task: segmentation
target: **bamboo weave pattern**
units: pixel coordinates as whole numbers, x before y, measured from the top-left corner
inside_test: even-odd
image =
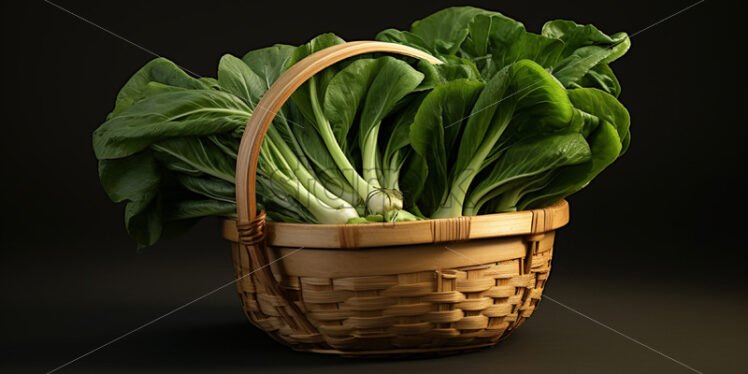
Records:
[[[253,323],[279,341],[296,349],[355,355],[360,352],[400,350],[404,348],[414,352],[457,346],[464,348],[492,345],[509,334],[532,314],[540,298],[550,270],[553,237],[551,233],[528,236],[526,256],[508,260],[453,269],[425,269],[419,272],[343,278],[291,277],[275,274],[285,295],[277,295],[257,281],[257,272],[250,274],[255,268],[251,262],[251,245],[232,243],[238,289],[244,311]],[[288,315],[289,301],[304,314],[305,321],[299,321],[297,316]],[[303,325],[313,326],[312,332]]]

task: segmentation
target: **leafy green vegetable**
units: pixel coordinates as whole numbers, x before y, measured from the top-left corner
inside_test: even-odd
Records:
[[[202,136],[233,131],[243,126],[251,115],[252,111],[249,107],[235,96],[220,91],[200,89],[198,90],[180,90],[160,93],[144,98],[105,122],[93,133],[94,150],[98,159],[114,159],[128,156],[143,150],[154,142],[180,136]]]
[[[524,198],[517,205],[518,210],[529,208],[542,207],[556,202],[560,199],[585,187],[592,179],[617,158],[621,151],[622,145],[615,128],[608,123],[604,123],[587,139],[592,153],[590,161],[579,165],[562,168],[554,175],[547,187]]]
[[[508,183],[522,179],[522,183],[516,184],[506,190],[502,190],[506,196],[517,196],[525,186],[533,186],[536,179],[543,179],[545,174],[561,166],[577,164],[589,160],[591,156],[591,152],[587,143],[582,135],[578,133],[565,134],[526,139],[510,146],[493,166],[489,174],[476,185],[464,207],[464,215],[476,215],[483,204],[488,201],[489,194],[503,187]],[[502,201],[501,207],[496,208],[502,211],[514,209],[518,201],[508,198]]]
[[[108,117],[109,118],[117,115],[148,95],[147,90],[148,86],[155,83],[167,87],[191,89],[207,89],[211,86],[202,80],[191,77],[183,71],[174,63],[164,58],[157,58],[147,64],[134,74],[122,88],[117,96],[115,103],[115,107]]]
[[[527,32],[523,24],[501,14],[472,7],[452,7],[437,12],[412,24],[410,31],[386,30],[377,34],[377,40],[400,43],[421,49],[441,57],[445,55],[462,57],[473,62],[479,69],[485,80],[489,79],[504,67],[522,59],[532,60],[550,71],[568,88],[577,85],[584,87],[605,75],[605,83],[595,88],[611,89],[610,93],[617,96],[615,78],[611,72],[599,67],[610,63],[622,56],[630,46],[630,40],[624,32],[608,36],[591,25],[580,25],[571,21],[557,20],[547,22],[543,27],[541,35]]]
[[[438,86],[427,95],[421,104],[410,128],[410,139],[413,149],[425,160],[428,167],[428,173],[425,183],[430,187],[423,190],[417,205],[421,211],[428,215],[435,211],[445,199],[449,183],[450,165],[454,164],[456,156],[454,150],[464,123],[468,117],[478,95],[484,87],[483,82],[460,79]]]
[[[539,65],[529,60],[520,60],[499,72],[488,83],[476,101],[465,127],[454,166],[450,173],[453,177],[449,182],[449,190],[434,213],[433,217],[450,217],[462,215],[463,205],[467,191],[476,176],[485,166],[486,161],[492,153],[498,152],[502,144],[499,140],[512,123],[511,135],[521,138],[524,134],[542,131],[558,131],[569,124],[572,116],[572,108],[564,88]],[[430,173],[433,167],[429,164]]]
[[[270,220],[303,223],[362,223],[403,221],[493,213],[544,207],[580,190],[627,150],[631,138],[629,113],[618,99],[622,88],[610,65],[628,51],[631,42],[625,33],[605,34],[596,27],[563,20],[548,21],[539,34],[528,31],[523,24],[496,12],[470,7],[452,7],[413,23],[409,31],[390,29],[377,33],[377,40],[407,45],[436,56],[442,63],[436,65],[406,57],[377,54],[359,56],[334,65],[315,75],[297,90],[276,115],[261,147],[256,186],[258,208],[266,211]],[[236,217],[235,170],[239,143],[248,119],[257,111],[269,110],[258,105],[264,94],[287,68],[316,52],[345,41],[330,33],[321,35],[300,46],[277,45],[248,52],[241,59],[227,54],[219,62],[217,78],[192,77],[173,63],[160,57],[146,64],[123,86],[107,119],[93,134],[93,149],[99,161],[100,181],[112,201],[125,203],[125,227],[141,247],[181,233],[204,216]]]
[[[365,203],[365,209],[377,215],[404,208],[399,191],[383,189],[379,178],[382,174],[378,148],[378,135],[381,122],[405,95],[415,90],[423,79],[423,75],[403,61],[386,56],[373,59],[359,59],[342,68],[336,65],[312,77],[292,95],[293,101],[302,111],[318,132],[330,156],[353,190]],[[289,62],[293,63],[323,48],[338,44],[343,41],[332,34],[323,34],[305,45],[297,48]],[[360,152],[362,157],[362,173],[358,171],[344,148],[349,129],[357,114],[359,118],[358,135]],[[313,153],[323,153],[316,145]]]

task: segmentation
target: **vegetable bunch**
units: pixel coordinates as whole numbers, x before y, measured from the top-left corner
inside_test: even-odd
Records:
[[[297,90],[275,118],[262,144],[257,179],[258,202],[272,220],[311,223],[357,223],[412,220],[513,211],[547,206],[581,189],[627,149],[630,139],[628,112],[617,99],[621,88],[609,64],[627,51],[631,42],[623,32],[609,36],[592,26],[561,20],[546,22],[540,34],[528,33],[522,24],[500,14],[470,7],[448,8],[414,23],[409,31],[385,30],[376,39],[421,48],[444,62],[437,65],[409,58],[374,54],[346,60],[319,73]],[[332,34],[324,34],[299,47],[278,45],[249,52],[240,59],[226,54],[219,63],[217,78],[193,78],[167,59],[157,58],[140,69],[121,89],[112,112],[93,135],[101,182],[113,202],[126,202],[125,225],[138,244],[151,245],[161,237],[175,235],[203,216],[235,216],[234,172],[240,138],[261,97],[284,70],[314,52],[345,41]]]

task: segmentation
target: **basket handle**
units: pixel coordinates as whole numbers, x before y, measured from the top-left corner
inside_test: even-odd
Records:
[[[400,54],[429,61],[433,64],[441,64],[440,60],[429,54],[414,48],[392,43],[372,41],[355,41],[332,46],[310,55],[295,64],[282,74],[263,96],[257,105],[245,129],[239,148],[236,167],[236,197],[238,226],[248,226],[257,216],[257,210],[255,190],[257,165],[261,146],[265,133],[278,111],[296,89],[317,73],[334,64],[347,58],[367,53],[384,52]]]

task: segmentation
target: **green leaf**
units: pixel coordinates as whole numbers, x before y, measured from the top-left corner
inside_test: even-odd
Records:
[[[482,179],[473,190],[465,204],[465,215],[475,215],[482,204],[481,200],[492,191],[500,188],[507,183],[520,179],[524,179],[520,185],[512,187],[516,189],[532,184],[534,179],[527,177],[536,177],[541,174],[561,166],[577,164],[589,160],[591,156],[591,151],[584,137],[578,133],[552,135],[525,139],[508,147],[492,168],[489,174]]]
[[[555,76],[568,88],[577,83],[584,87],[579,81],[600,64],[608,64],[625,54],[630,46],[630,39],[626,33],[618,33],[608,36],[591,25],[580,25],[570,21],[562,20],[548,21],[543,27],[542,35],[564,41],[564,48],[562,54],[563,59],[553,67]]]
[[[622,149],[621,141],[615,127],[609,123],[603,122],[588,139],[592,155],[590,161],[577,165],[560,168],[555,173],[547,187],[522,199],[516,207],[520,210],[548,206],[583,188],[596,176],[618,157]]]
[[[419,49],[428,53],[433,53],[430,47],[419,35],[406,31],[402,31],[394,29],[387,29],[380,32],[376,35],[375,40],[380,41],[400,44]]]
[[[252,71],[248,65],[241,60],[231,55],[226,54],[222,57],[219,63],[218,72],[218,83],[222,89],[242,99],[251,108],[256,107],[262,95],[267,91],[268,87],[263,79]]]
[[[229,134],[217,134],[207,136],[207,139],[213,143],[227,155],[233,159],[236,160],[238,157],[239,142],[237,138],[232,136]]]
[[[398,185],[403,195],[403,199],[405,204],[405,208],[415,213],[420,212],[417,207],[418,202],[422,193],[426,186],[425,182],[428,175],[428,167],[425,158],[413,151],[405,162],[399,175]],[[418,214],[424,218],[426,215]]]
[[[126,202],[124,221],[128,233],[141,247],[151,245],[157,241],[162,233],[162,214],[161,210],[162,172],[151,152],[142,152],[125,158],[113,160],[100,160],[99,165],[99,174],[102,185],[113,202]]]
[[[216,90],[219,90],[220,88],[219,84],[217,79],[209,77],[200,77],[202,78],[198,78],[200,82],[204,83],[207,87],[208,88]]]
[[[118,94],[115,103],[115,107],[108,117],[109,118],[117,115],[145,97],[145,90],[148,84],[152,82],[160,83],[165,85],[190,89],[210,89],[209,85],[199,79],[193,78],[186,73],[175,64],[167,59],[159,57],[149,62],[134,74],[123,87]]]
[[[490,80],[476,102],[466,126],[460,145],[455,169],[461,171],[469,169],[474,170],[482,163],[478,161],[498,151],[495,145],[505,145],[507,142],[498,142],[506,130],[510,133],[504,137],[516,140],[542,132],[558,131],[569,126],[573,113],[573,108],[565,91],[555,79],[539,65],[529,60],[522,60],[509,66]]]
[[[449,167],[453,161],[449,157],[464,123],[484,85],[482,82],[459,79],[434,88],[424,99],[418,110],[410,130],[410,142],[414,150],[424,159],[427,166],[428,175],[424,183],[429,187],[422,190],[419,198],[418,205],[422,212],[428,216],[438,207],[447,192],[449,171]]]
[[[193,168],[211,176],[221,179],[230,183],[234,183],[235,177],[235,163],[233,159],[224,156],[221,151],[215,144],[202,137],[182,137],[165,140],[154,144],[150,147],[158,152],[167,154],[189,165]]]
[[[626,153],[630,145],[631,138],[631,134],[630,129],[625,135],[623,139],[622,140],[622,149],[619,155],[619,157]]]
[[[174,202],[165,207],[163,219],[166,222],[170,222],[197,218],[209,216],[233,216],[236,212],[236,207],[234,203],[209,199],[201,200],[186,200]]]
[[[488,81],[469,114],[459,146],[457,160],[454,166],[455,170],[466,170],[490,131],[495,135],[494,143],[506,127],[514,112],[515,100],[516,93],[511,92],[512,77],[510,68],[505,68]],[[486,146],[485,153],[487,156],[493,146]]]
[[[603,91],[592,88],[581,88],[567,91],[569,98],[574,106],[578,109],[612,125],[616,128],[619,138],[623,140],[629,131],[630,123],[630,116],[626,108],[613,96]]]
[[[343,189],[349,189],[350,187],[348,183],[340,172],[334,160],[328,151],[321,137],[311,124],[300,128],[295,128],[296,138],[308,160],[315,166],[313,170],[320,176],[325,175],[326,179],[322,179],[328,189],[332,191]]]
[[[114,202],[126,202],[125,215],[125,225],[129,235],[142,245],[151,245],[157,241],[161,233],[161,215],[158,194],[162,178],[161,171],[150,152],[142,152],[125,158],[113,160],[100,160],[99,165],[99,173],[101,184],[110,198]]]
[[[154,156],[159,162],[159,163],[163,169],[180,174],[181,174],[199,177],[205,175],[202,171],[193,166],[188,163],[183,161],[178,158],[167,153],[161,152],[153,152]]]
[[[181,87],[173,86],[168,85],[153,81],[148,83],[143,87],[142,92],[143,97],[148,97],[163,93],[172,92],[185,91],[186,89]]]
[[[486,160],[500,155],[501,147],[510,144],[510,140],[515,142],[541,132],[561,131],[570,127],[574,111],[563,87],[541,66],[531,60],[521,60],[503,69],[490,80],[478,98],[468,120],[462,136],[447,195],[436,212],[431,216],[441,218],[458,216],[462,214],[465,196],[478,173],[487,166]],[[431,163],[429,163],[429,173],[431,173]]]
[[[553,20],[545,23],[542,28],[541,34],[547,37],[561,40],[564,42],[563,57],[567,57],[581,47],[593,45],[602,45],[604,46],[616,44],[622,40],[613,38],[603,33],[592,25],[581,25],[569,20]]]
[[[241,59],[253,73],[251,74],[259,77],[263,84],[257,97],[259,98],[271,87],[284,71],[296,47],[278,44],[271,47],[264,48],[249,52]],[[294,103],[288,101],[277,113],[273,121],[271,128],[275,129],[277,135],[289,146],[305,168],[312,172],[311,165],[304,154],[294,132],[305,126],[303,117]],[[267,108],[259,108],[255,107],[254,110],[267,110]]]
[[[442,64],[433,64],[425,60],[420,60],[417,64],[417,69],[424,74],[424,78],[420,85],[414,91],[424,91],[432,89],[437,86],[453,80],[461,79],[482,80],[481,75],[476,66],[470,61],[466,59],[453,56],[441,56],[444,61]]]
[[[161,201],[156,193],[150,192],[139,197],[138,199],[128,202],[125,209],[125,217],[124,219],[127,232],[138,243],[139,247],[148,246],[154,244],[160,237],[163,229],[162,222],[162,216]]]
[[[251,51],[244,55],[242,59],[252,71],[264,81],[266,89],[270,87],[280,76],[285,69],[296,47],[288,45],[276,44],[274,46]]]
[[[566,91],[553,76],[548,73],[537,64],[528,60],[524,60],[513,65],[513,88],[517,103],[512,121],[512,126],[515,132],[537,132],[537,129],[562,129],[568,126],[573,114],[573,108]],[[526,131],[524,127],[531,127]]]
[[[204,176],[199,177],[187,175],[178,175],[177,177],[180,184],[190,191],[208,198],[229,203],[235,203],[235,187],[233,183],[230,183],[220,179]]]
[[[501,20],[497,17],[493,17],[485,15],[477,15],[468,26],[468,38],[462,47],[464,51],[468,52],[474,57],[484,56],[489,54],[489,48],[491,44],[491,32],[498,33],[499,26],[493,27],[493,20]],[[506,33],[512,34],[520,32],[521,26],[517,21],[512,24],[504,24],[509,27],[502,30]]]
[[[111,200],[116,203],[134,199],[145,194],[151,193],[156,191],[161,180],[161,172],[153,156],[150,152],[142,152],[131,156],[119,159],[111,160],[101,160],[99,163],[99,170],[100,182]]]
[[[261,198],[258,204],[258,210],[265,210],[268,215],[272,220],[279,221],[313,223],[317,222],[316,218],[301,204],[297,201],[279,185],[269,177],[260,171],[257,176],[256,183],[256,194]]]
[[[385,188],[399,190],[399,186],[400,172],[411,151],[409,134],[411,125],[415,120],[415,116],[420,106],[425,95],[422,95],[402,109],[401,113],[390,118],[394,123],[384,127],[385,132],[381,134],[387,141],[382,157],[382,170],[384,177],[382,181]]]
[[[243,126],[251,114],[251,109],[235,96],[220,91],[200,89],[161,93],[144,99],[102,124],[93,134],[94,150],[98,159],[122,158],[135,153],[158,141],[172,137],[185,136],[198,136],[229,132]]]
[[[380,123],[392,110],[398,102],[415,89],[425,76],[404,62],[390,57],[381,57],[381,67],[376,74],[367,93],[363,109],[361,115],[359,135],[360,145],[365,157],[367,151],[364,142],[374,132],[378,133]]]
[[[478,8],[470,7],[452,7],[437,12],[421,20],[415,21],[411,27],[411,32],[417,35],[429,46],[430,50],[445,54],[455,54],[469,33],[468,29],[470,21],[478,15],[500,15],[499,13],[489,12]]]
[[[225,90],[241,98],[252,108],[256,108],[261,98],[272,83],[254,72],[245,62],[230,55],[225,55],[221,60],[218,73],[220,86]],[[276,116],[266,135],[278,144],[288,148],[298,160],[305,169],[311,170],[310,166],[294,136],[287,117],[289,109],[282,109]],[[263,70],[256,62],[255,58],[262,57],[264,62],[269,62],[270,57],[276,56],[279,60],[274,62],[279,64],[285,61],[282,56],[262,54],[257,56],[248,54],[245,58],[262,71],[264,75],[270,74],[275,75],[274,71]],[[297,126],[304,126],[295,121],[290,121]],[[258,110],[265,110],[264,107]]]
[[[344,40],[333,34],[329,33],[317,36],[308,43],[296,48],[285,64],[287,68],[300,61],[304,58],[314,53],[335,45],[344,43]],[[310,95],[310,84],[309,81],[294,91],[292,98],[293,102],[297,105],[306,118],[314,122],[315,118]],[[338,63],[318,73],[309,80],[314,81],[316,85],[317,97],[323,98],[328,84],[333,77],[347,63]]]
[[[347,151],[347,136],[362,103],[376,74],[380,68],[383,60],[366,58],[354,61],[332,77],[323,98],[323,110],[332,127],[336,139],[343,149]]]
[[[619,81],[607,63],[602,63],[597,65],[587,72],[588,73],[571,86],[574,88],[596,88],[604,91],[615,97],[619,96],[621,92],[621,87]]]
[[[564,44],[559,40],[527,32],[522,24],[503,16],[495,15],[490,17],[490,28],[487,32],[490,57],[482,72],[485,77],[490,77],[497,71],[504,67],[520,60],[527,59],[532,60],[544,68],[548,68],[556,64],[560,57]],[[483,21],[481,26],[474,26],[474,30],[484,38],[485,30],[475,30],[479,27],[485,27],[486,21]],[[480,22],[487,16],[477,16],[475,22]]]
[[[604,63],[605,59],[613,53],[612,49],[604,47],[592,46],[579,48],[571,55],[559,62],[554,68],[554,76],[562,83],[564,87],[570,87],[579,81],[591,70],[600,63]]]

